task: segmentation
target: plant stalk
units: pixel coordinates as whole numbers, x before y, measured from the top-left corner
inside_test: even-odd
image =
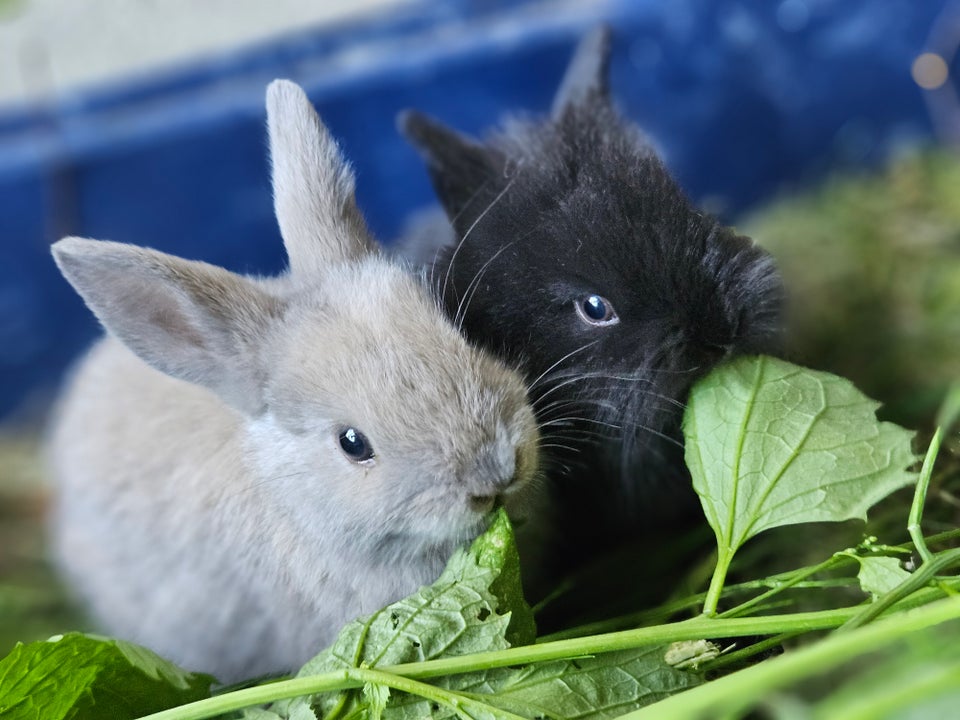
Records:
[[[908,519],[908,532],[923,563],[928,563],[934,556],[928,548],[921,529],[921,520],[929,484],[941,443],[942,435],[942,428],[938,427],[931,441],[924,459],[917,483]]]
[[[857,656],[880,648],[919,630],[960,618],[960,597],[952,597],[879,621],[872,625],[843,634],[835,634],[815,644],[677,694],[649,706],[623,716],[618,720],[656,720],[661,717],[676,720],[722,716],[726,714],[738,716],[756,700],[799,679],[823,673]]]
[[[707,617],[712,617],[716,615],[717,609],[722,593],[727,573],[735,551],[723,543],[719,543],[716,566],[706,596],[702,613]]]
[[[861,612],[861,607],[770,616],[722,619],[701,616],[676,623],[494,651],[378,668],[384,674],[417,680],[480,671],[494,668],[590,656],[602,653],[686,640],[715,639],[756,635],[797,634],[810,631],[837,628]],[[361,687],[365,681],[353,673],[361,669],[354,668],[277,682],[227,693],[150,715],[140,720],[206,720],[228,712],[290,698]],[[914,608],[942,596],[942,592],[934,588],[927,588],[894,605],[892,609]]]
[[[412,679],[421,679],[480,671],[493,668],[588,656],[612,651],[664,644],[675,641],[812,631],[837,627],[854,615],[858,608],[843,609],[765,617],[718,619],[699,617],[672,624],[474,654],[378,668],[381,673]],[[232,711],[294,697],[361,687],[365,681],[355,674],[360,669],[354,668],[273,683],[228,693],[150,715],[141,720],[204,720]]]

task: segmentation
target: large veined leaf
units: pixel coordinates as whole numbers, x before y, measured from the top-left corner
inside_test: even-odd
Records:
[[[867,509],[892,491],[916,481],[916,475],[906,470],[916,459],[911,449],[912,433],[894,424],[877,420],[875,414],[879,404],[860,393],[848,380],[826,373],[805,369],[772,357],[741,357],[718,368],[693,387],[684,419],[685,455],[694,485],[718,542],[718,566],[704,610],[712,615],[730,559],[744,542],[764,530],[795,523],[866,518]]]
[[[99,718],[126,720],[207,697],[213,680],[210,676],[188,673],[144,648],[122,641],[75,633],[70,633],[50,640],[19,645],[0,663],[0,717],[4,720],[79,720]]]
[[[505,513],[501,510],[488,530],[467,549],[457,551],[435,583],[369,616],[354,621],[345,627],[331,647],[306,664],[297,675],[309,676],[344,668],[362,666],[373,668],[484,651],[503,649],[515,644],[530,644],[536,636],[532,613],[524,601],[520,585],[519,562],[511,526]],[[277,709],[282,718],[301,711],[307,700],[296,700]],[[315,698],[318,707],[327,709],[340,701],[336,695]]]
[[[910,447],[912,433],[894,424],[876,420],[875,413],[879,405],[859,392],[849,381],[827,373],[805,369],[771,357],[744,357],[722,366],[694,387],[684,419],[686,460],[709,521],[723,547],[736,548],[763,530],[794,523],[866,518],[866,509],[893,491],[915,481],[916,475],[906,469],[916,459]]]

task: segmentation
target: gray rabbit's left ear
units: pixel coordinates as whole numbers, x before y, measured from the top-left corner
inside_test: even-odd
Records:
[[[568,107],[587,103],[605,102],[609,101],[609,71],[612,31],[607,25],[601,25],[590,32],[580,41],[553,100],[551,115],[554,119],[558,119]]]

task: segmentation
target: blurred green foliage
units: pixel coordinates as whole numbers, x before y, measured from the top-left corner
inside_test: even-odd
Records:
[[[837,176],[806,193],[783,198],[746,219],[742,229],[776,256],[788,291],[788,353],[792,361],[848,377],[864,392],[886,404],[885,416],[909,427],[929,427],[949,385],[960,377],[960,155],[944,150],[902,157],[879,173],[862,176]]]

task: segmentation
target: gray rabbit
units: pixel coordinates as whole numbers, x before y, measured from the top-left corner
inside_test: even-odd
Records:
[[[353,175],[300,87],[276,80],[266,92],[276,214],[289,258],[289,272],[268,280],[239,276],[217,267],[123,244],[68,237],[52,246],[56,262],[109,332],[80,363],[59,406],[48,449],[58,489],[53,522],[56,557],[97,619],[109,632],[144,644],[190,669],[210,672],[225,681],[293,669],[320,650],[352,617],[375,610],[435,579],[453,548],[482,532],[492,509],[501,504],[530,528],[543,521],[537,481],[539,436],[523,380],[487,353],[470,347],[450,323],[424,286],[378,251],[355,204]]]

